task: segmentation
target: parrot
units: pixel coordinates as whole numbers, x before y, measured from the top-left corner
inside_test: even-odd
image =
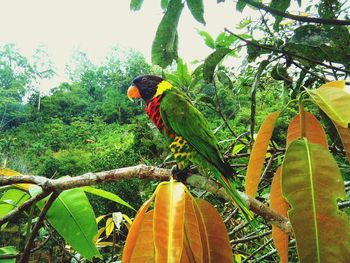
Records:
[[[192,163],[203,169],[210,171],[226,190],[246,219],[251,220],[252,216],[246,204],[235,188],[231,180],[234,174],[232,167],[224,159],[220,151],[218,143],[205,117],[193,104],[188,96],[163,78],[153,75],[145,75],[134,78],[127,92],[128,98],[132,100],[137,99],[144,99],[146,106],[146,112],[153,124],[168,138],[170,150],[179,168],[183,169],[187,167]]]

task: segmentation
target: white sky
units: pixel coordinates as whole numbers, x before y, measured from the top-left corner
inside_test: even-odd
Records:
[[[58,76],[42,84],[42,89],[46,90],[63,81],[67,80],[65,73],[65,65],[68,64],[73,50],[78,48],[87,53],[94,63],[98,64],[111,47],[117,45],[128,48],[133,48],[143,53],[148,61],[150,61],[152,43],[158,25],[163,15],[160,5],[160,0],[145,0],[140,11],[132,12],[129,9],[130,0],[0,0],[0,45],[13,42],[25,56],[29,57],[40,44],[47,46],[49,54],[55,65]],[[215,37],[226,27],[233,29],[246,16],[253,13],[248,7],[243,14],[235,11],[235,2],[228,0],[224,3],[217,4],[216,0],[205,0],[205,18],[207,23],[205,27],[194,20],[186,6],[180,19],[179,30],[179,55],[187,62],[197,59],[205,58],[211,51],[204,43],[196,31],[198,29],[207,31]]]

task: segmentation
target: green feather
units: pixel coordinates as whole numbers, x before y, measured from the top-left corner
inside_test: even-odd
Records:
[[[169,129],[181,136],[187,141],[197,155],[192,155],[194,160],[190,160],[203,168],[208,168],[216,178],[225,188],[234,201],[240,209],[243,214],[247,219],[251,219],[251,213],[233,185],[229,183],[230,186],[227,186],[225,177],[229,177],[232,176],[232,170],[224,160],[220,151],[217,141],[206,120],[200,111],[197,110],[187,96],[174,87],[165,91],[160,106],[160,112],[162,120],[167,129]]]

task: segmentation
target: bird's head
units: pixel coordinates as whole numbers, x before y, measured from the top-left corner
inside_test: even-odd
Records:
[[[171,84],[160,77],[152,75],[143,75],[145,76],[141,76],[137,77],[133,80],[131,85],[128,90],[127,94],[129,99],[136,99],[141,98],[145,101],[147,102],[153,99],[153,98],[163,94],[164,91],[172,87],[172,85]]]

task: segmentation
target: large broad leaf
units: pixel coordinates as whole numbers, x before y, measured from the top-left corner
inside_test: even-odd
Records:
[[[156,253],[156,262],[179,262],[183,251],[184,232],[183,230],[184,226],[185,206],[185,186],[181,183],[170,181],[170,183],[161,185],[157,188],[157,194],[155,199],[154,212],[154,220],[153,225],[155,249]]]
[[[265,159],[268,147],[274,128],[277,119],[279,115],[279,112],[273,112],[266,117],[263,123],[260,128],[256,139],[253,146],[249,161],[246,175],[245,188],[245,192],[252,197],[255,197],[260,179],[261,174]]]
[[[84,191],[94,195],[100,196],[101,197],[115,202],[128,207],[134,210],[135,210],[134,208],[121,198],[117,195],[113,193],[100,189],[95,188],[90,186],[84,186],[86,187],[82,187],[82,188]]]
[[[345,198],[345,190],[343,181],[339,170],[335,161],[330,153],[322,145],[309,143],[307,139],[303,138],[292,142],[288,148],[285,157],[282,168],[282,192],[291,207],[288,213],[295,234],[300,262],[347,262],[350,257],[350,231],[347,215],[339,210],[337,204],[337,198]]]
[[[24,203],[25,201],[29,199],[29,195],[26,193],[20,190],[16,189],[10,189],[4,193],[3,194],[0,199],[0,218],[1,218],[17,207]],[[1,229],[4,229],[6,227],[7,223],[6,223],[1,226]]]
[[[184,236],[184,248],[183,252],[189,260],[189,262],[203,262],[203,248],[201,240],[201,235],[200,233],[198,219],[196,214],[195,205],[195,200],[188,194],[186,194],[185,199],[185,213]],[[205,254],[208,254],[207,250]]]
[[[136,251],[139,253],[134,253],[131,258],[129,262],[137,263],[140,262],[155,262],[154,236],[153,231],[153,216],[154,211],[153,210],[148,212],[144,215],[144,217],[140,226],[140,230],[138,231],[138,235],[135,244],[134,251]],[[122,262],[127,262],[123,260]]]
[[[174,59],[177,59],[177,44],[178,40],[177,31],[177,27],[179,20],[181,12],[183,9],[184,5],[181,0],[170,0],[168,5],[167,10],[160,23],[157,30],[155,38],[152,45],[152,62],[164,68],[172,63]]]
[[[6,246],[8,247],[4,247],[0,248],[0,256],[3,256],[18,255],[18,252],[15,247],[11,246]],[[16,257],[9,259],[0,259],[0,262],[3,263],[15,263],[16,261]]]
[[[327,31],[319,26],[315,25],[304,25],[294,30],[294,34],[292,37],[289,41],[291,43],[302,44],[317,47],[319,47],[324,44],[328,44],[331,40]]]
[[[307,89],[308,93],[318,106],[336,123],[340,126],[344,128],[348,128],[348,123],[350,123],[350,112],[349,108],[350,102],[350,94],[343,90],[336,87],[329,87],[327,88],[320,88],[315,90],[311,90]]]
[[[335,125],[335,126],[341,139],[343,145],[346,152],[347,157],[349,162],[350,162],[350,128],[344,128],[336,124]]]
[[[20,176],[21,174],[16,171],[6,168],[0,168],[0,177],[1,175],[6,176]],[[14,184],[14,186],[24,190],[27,191],[28,191],[29,187],[33,184]]]
[[[328,149],[328,145],[326,136],[325,132],[323,128],[317,119],[312,114],[308,112],[304,112],[305,118],[305,130],[306,136],[309,142],[323,145],[324,147]],[[288,127],[287,138],[287,146],[293,141],[300,138],[301,137],[300,120],[300,115],[298,114],[293,118]]]
[[[270,207],[276,211],[283,216],[287,216],[288,204],[282,194],[281,183],[281,167],[278,168],[273,178],[270,195]],[[288,235],[284,233],[281,229],[274,225],[272,225],[272,237],[276,248],[280,257],[280,263],[288,263]]]
[[[203,16],[204,10],[203,0],[186,0],[187,5],[189,9],[190,10],[193,17],[199,22],[203,24],[205,24],[205,21]]]
[[[201,236],[201,241],[203,248],[203,262],[213,263],[217,262],[226,263],[232,263],[232,254],[226,228],[223,221],[221,217],[216,210],[211,204],[204,200],[196,199],[195,203],[195,210],[199,228]]]
[[[3,193],[3,194],[0,199],[0,218],[4,216],[10,212],[10,211],[24,203],[28,198],[29,200],[29,196],[26,192],[16,189],[10,189]]]
[[[143,205],[139,210],[132,224],[127,237],[125,246],[123,251],[122,262],[126,263],[131,262],[145,262],[149,261],[154,258],[153,232],[153,229],[149,230],[149,226],[153,227],[153,225],[149,223],[143,223],[146,221],[153,220],[153,215],[151,220],[149,216],[145,216],[146,213],[153,199],[153,196],[147,201]],[[139,237],[146,235],[148,236],[150,231],[152,232],[151,237],[153,238],[144,240]],[[145,233],[148,232],[148,234]]]
[[[204,79],[207,83],[212,82],[215,69],[218,64],[226,55],[232,51],[231,49],[227,48],[218,48],[205,59],[204,64],[203,71],[203,75]]]
[[[76,189],[72,189],[62,192],[54,202],[47,212],[46,217],[49,222],[64,239],[69,244],[83,256],[90,260],[94,257],[101,257],[101,256],[93,241],[94,236],[97,234],[97,227],[95,214],[83,190],[77,187]],[[40,209],[45,205],[44,201],[42,201],[37,203]]]

